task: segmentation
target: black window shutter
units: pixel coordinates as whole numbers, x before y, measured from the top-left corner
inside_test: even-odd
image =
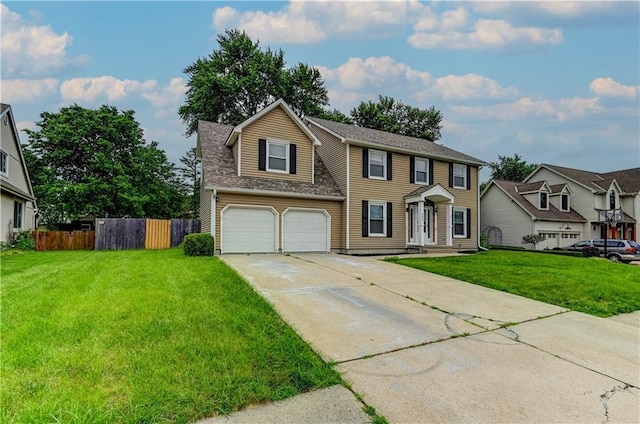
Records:
[[[265,171],[266,169],[266,139],[259,139],[259,170]]]
[[[369,157],[368,148],[363,148],[363,170],[362,168],[363,176],[364,178],[368,178],[368,168],[369,166],[368,161]]]
[[[429,177],[428,184],[433,185],[434,183],[434,163],[433,159],[429,159]]]
[[[392,180],[392,154],[389,152],[386,153],[387,161],[387,180]]]
[[[449,163],[449,187],[453,187],[453,171],[454,165],[453,163]]]
[[[362,202],[362,237],[368,237],[368,218],[369,206],[368,201],[364,200]]]
[[[466,230],[466,238],[470,239],[471,237],[471,209],[469,208],[467,208],[466,213],[466,221],[467,219],[466,225],[467,229]]]
[[[466,186],[466,187],[469,191],[471,188],[471,166],[469,165],[466,166],[467,171]]]
[[[391,237],[393,236],[392,231],[393,224],[392,209],[392,204],[391,202],[387,202],[386,207],[386,216],[387,222],[386,220],[387,232],[386,237],[390,238]]]
[[[415,183],[415,158],[414,156],[410,156],[410,183]]]
[[[288,172],[291,174],[296,174],[297,170],[296,160],[297,156],[297,151],[296,144],[290,144],[289,147],[290,152],[289,153],[289,161],[290,159],[289,167],[290,171]]]

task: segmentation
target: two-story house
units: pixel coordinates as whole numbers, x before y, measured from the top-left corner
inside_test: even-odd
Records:
[[[540,249],[566,246],[581,239],[596,238],[612,238],[637,240],[637,223],[640,219],[640,168],[636,168],[605,173],[599,173],[545,164],[541,164],[521,183],[505,181],[492,181],[481,195],[481,231],[489,237],[489,244],[495,244],[519,246],[523,236],[530,234],[541,234],[545,236],[545,241],[536,246]],[[622,210],[622,218],[612,227],[601,221],[600,211],[614,209]]]
[[[283,100],[278,100],[241,124],[234,126],[199,121],[197,153],[202,162],[201,222],[203,232],[209,232],[216,237],[216,249],[223,253],[329,251],[358,254],[395,253],[441,247],[460,249],[477,249],[479,216],[478,169],[485,162],[430,141],[313,118],[300,119]]]
[[[24,159],[17,129],[12,112],[11,106],[6,104],[0,104],[0,124],[1,128],[0,149],[0,241],[8,241],[12,233],[19,231],[33,229],[36,225],[36,204],[31,183]]]

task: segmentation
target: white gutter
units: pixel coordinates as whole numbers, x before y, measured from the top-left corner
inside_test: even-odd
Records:
[[[346,199],[345,196],[341,196],[321,195],[300,193],[286,192],[271,190],[249,189],[243,188],[217,187],[207,186],[206,189],[216,191],[221,193],[242,194],[246,194],[262,196],[269,196],[282,197],[311,199],[326,200],[341,201]]]
[[[349,144],[343,144],[346,148],[346,210],[346,240],[345,247],[348,251],[350,247],[350,148]]]

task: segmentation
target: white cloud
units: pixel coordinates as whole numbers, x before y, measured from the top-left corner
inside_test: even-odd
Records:
[[[593,79],[589,86],[590,91],[594,93],[596,96],[607,97],[614,97],[618,98],[620,97],[632,99],[636,98],[640,92],[640,86],[634,86],[624,85],[610,78],[601,78]]]
[[[26,103],[38,100],[42,97],[55,93],[58,86],[58,80],[54,78],[45,78],[43,79],[9,79],[3,80],[0,84],[2,102],[7,103]]]
[[[10,76],[37,76],[52,72],[70,65],[77,66],[87,63],[89,58],[85,56],[69,57],[66,50],[72,41],[72,37],[67,33],[58,34],[49,26],[40,26],[30,25],[18,14],[11,11],[5,4],[0,4],[2,35],[1,45],[2,55],[1,59],[3,74]]]
[[[150,102],[150,103],[155,110],[156,117],[162,117],[166,116],[170,113],[175,113],[179,105],[184,99],[184,95],[187,89],[183,78],[179,77],[173,77],[168,85],[164,86],[158,91],[154,91],[146,93],[142,93],[142,97]]]
[[[518,90],[514,87],[502,87],[496,81],[477,74],[467,74],[462,76],[452,75],[437,78],[434,85],[423,93],[427,97],[437,96],[445,100],[493,99],[511,98],[518,94]]]
[[[21,133],[21,137],[23,137],[23,131],[26,129],[36,131],[38,128],[35,122],[31,121],[21,121],[16,123],[17,130]]]
[[[141,92],[152,90],[156,85],[156,80],[149,80],[142,82],[134,80],[120,80],[112,76],[103,76],[92,78],[77,78],[65,81],[61,84],[60,91],[63,99],[69,101],[83,101],[90,102],[102,97],[106,97],[110,101],[121,99],[130,94],[136,92]]]
[[[560,43],[564,40],[561,30],[530,27],[514,27],[509,22],[502,20],[479,19],[473,26],[473,30],[469,32],[452,31],[436,32],[418,32],[412,35],[408,39],[409,44],[416,48],[427,49],[443,48],[454,49],[500,49],[514,45],[522,49]]]
[[[523,97],[513,102],[484,106],[453,106],[452,109],[459,115],[463,117],[476,117],[484,119],[494,119],[500,121],[509,121],[530,119],[534,118],[555,120],[563,122],[573,118],[584,117],[588,115],[604,111],[603,107],[599,105],[597,98],[582,98],[578,97],[554,100],[534,100],[528,97]]]
[[[350,1],[340,2],[332,0],[312,1],[291,0],[283,9],[276,11],[251,11],[241,12],[229,6],[216,9],[213,14],[213,25],[216,30],[221,31],[228,28],[237,28],[245,31],[251,36],[265,43],[278,42],[301,44],[315,43],[333,37],[351,36],[371,38],[379,38],[405,29],[407,24],[416,20],[416,16],[426,13],[428,8],[416,0],[402,1]]]

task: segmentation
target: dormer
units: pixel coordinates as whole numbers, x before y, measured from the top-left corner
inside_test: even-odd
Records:
[[[570,198],[571,194],[573,194],[568,184],[558,184],[556,185],[550,186],[551,191],[550,198],[550,203],[554,206],[559,210],[563,212],[569,212],[571,207],[570,202]]]
[[[281,98],[234,128],[225,143],[232,151],[238,177],[253,177],[271,179],[278,179],[314,183],[314,168],[315,146],[320,146],[320,141]]]
[[[540,210],[549,210],[550,196],[552,190],[546,181],[540,181],[516,186],[516,191],[527,199],[530,203],[534,205]]]

